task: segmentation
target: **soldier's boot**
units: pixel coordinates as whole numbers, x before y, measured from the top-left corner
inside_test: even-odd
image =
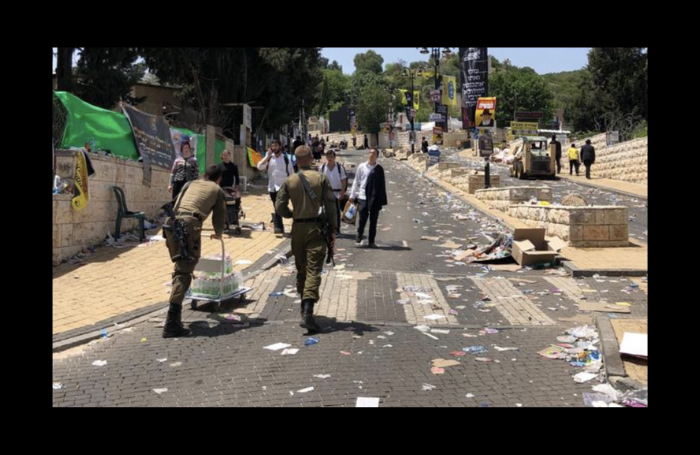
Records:
[[[314,301],[310,299],[302,300],[302,311],[301,309],[302,322],[300,323],[300,327],[307,329],[309,333],[316,333],[321,332],[321,327],[317,323],[313,315]]]
[[[191,334],[191,331],[183,326],[181,319],[182,305],[179,305],[171,303],[168,311],[162,336],[166,338],[185,337]]]

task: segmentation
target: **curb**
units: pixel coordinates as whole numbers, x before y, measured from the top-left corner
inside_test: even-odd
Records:
[[[102,335],[101,330],[106,330],[108,337],[116,332],[145,321],[155,316],[166,313],[169,302],[163,302],[155,304],[82,327],[54,335],[53,337],[52,352],[59,352],[99,339]],[[281,262],[281,258],[287,259],[292,256],[291,247],[291,239],[287,238],[275,249],[276,253],[258,269],[242,277],[246,281],[273,267]]]

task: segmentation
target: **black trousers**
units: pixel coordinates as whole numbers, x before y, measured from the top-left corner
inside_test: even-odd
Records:
[[[284,232],[284,227],[281,215],[277,214],[276,209],[273,218],[274,223],[274,227],[280,229]],[[274,209],[276,198],[278,193],[276,190],[275,192],[271,192],[269,193],[273,204],[273,209]]]
[[[593,163],[593,162],[588,160],[584,160],[583,163],[585,167],[586,178],[589,179],[591,178],[590,173],[591,167]]]
[[[570,175],[573,175],[573,171],[575,167],[576,176],[577,175],[579,175],[579,168],[580,164],[578,160],[570,160]]]
[[[360,223],[357,232],[357,238],[361,240],[363,237],[364,232],[368,219],[370,223],[369,230],[369,243],[371,244],[375,243],[376,234],[378,218],[380,209],[370,210],[368,205],[368,201],[360,199],[360,206],[359,204],[360,212]]]

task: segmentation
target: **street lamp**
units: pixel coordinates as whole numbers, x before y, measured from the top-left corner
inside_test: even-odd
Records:
[[[414,152],[415,140],[414,123],[415,115],[413,112],[414,80],[416,76],[422,76],[423,72],[422,68],[419,67],[417,70],[412,70],[408,68],[404,68],[402,72],[402,76],[410,76],[411,84],[410,99],[411,99],[410,103],[407,103],[407,108],[406,108],[410,122],[411,128],[411,154],[415,153]]]
[[[421,49],[420,53],[425,54],[430,54],[434,61],[435,71],[434,75],[435,85],[435,90],[439,90],[438,76],[439,66],[440,62],[441,54],[441,48],[438,47],[429,49],[425,47]],[[442,52],[445,56],[449,56],[452,52],[449,47],[446,47]],[[435,101],[434,112],[437,113],[439,101]],[[448,131],[447,127],[449,116],[447,116],[446,121],[446,126],[445,131]]]

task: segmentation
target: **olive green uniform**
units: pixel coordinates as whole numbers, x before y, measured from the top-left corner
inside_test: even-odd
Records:
[[[294,174],[285,180],[277,195],[275,206],[277,212],[284,218],[293,218],[292,235],[292,248],[298,273],[296,282],[297,290],[304,300],[311,300],[315,302],[319,300],[319,289],[321,281],[321,273],[326,253],[326,244],[321,232],[321,224],[319,220],[319,200],[311,201],[298,175]],[[302,173],[317,196],[323,201],[332,233],[338,230],[335,197],[327,177],[319,172],[308,167],[302,167],[299,172]],[[293,210],[289,210],[288,203],[291,199]]]
[[[206,180],[191,181],[186,191],[180,193],[174,208],[176,218],[183,220],[187,224],[189,253],[192,259],[189,261],[182,259],[175,261],[170,302],[175,305],[181,306],[186,292],[191,284],[193,271],[201,255],[201,233],[203,221],[213,212],[213,224],[216,235],[222,236],[225,225],[225,203],[224,194],[220,187],[214,182]],[[169,250],[172,245],[168,245]]]

